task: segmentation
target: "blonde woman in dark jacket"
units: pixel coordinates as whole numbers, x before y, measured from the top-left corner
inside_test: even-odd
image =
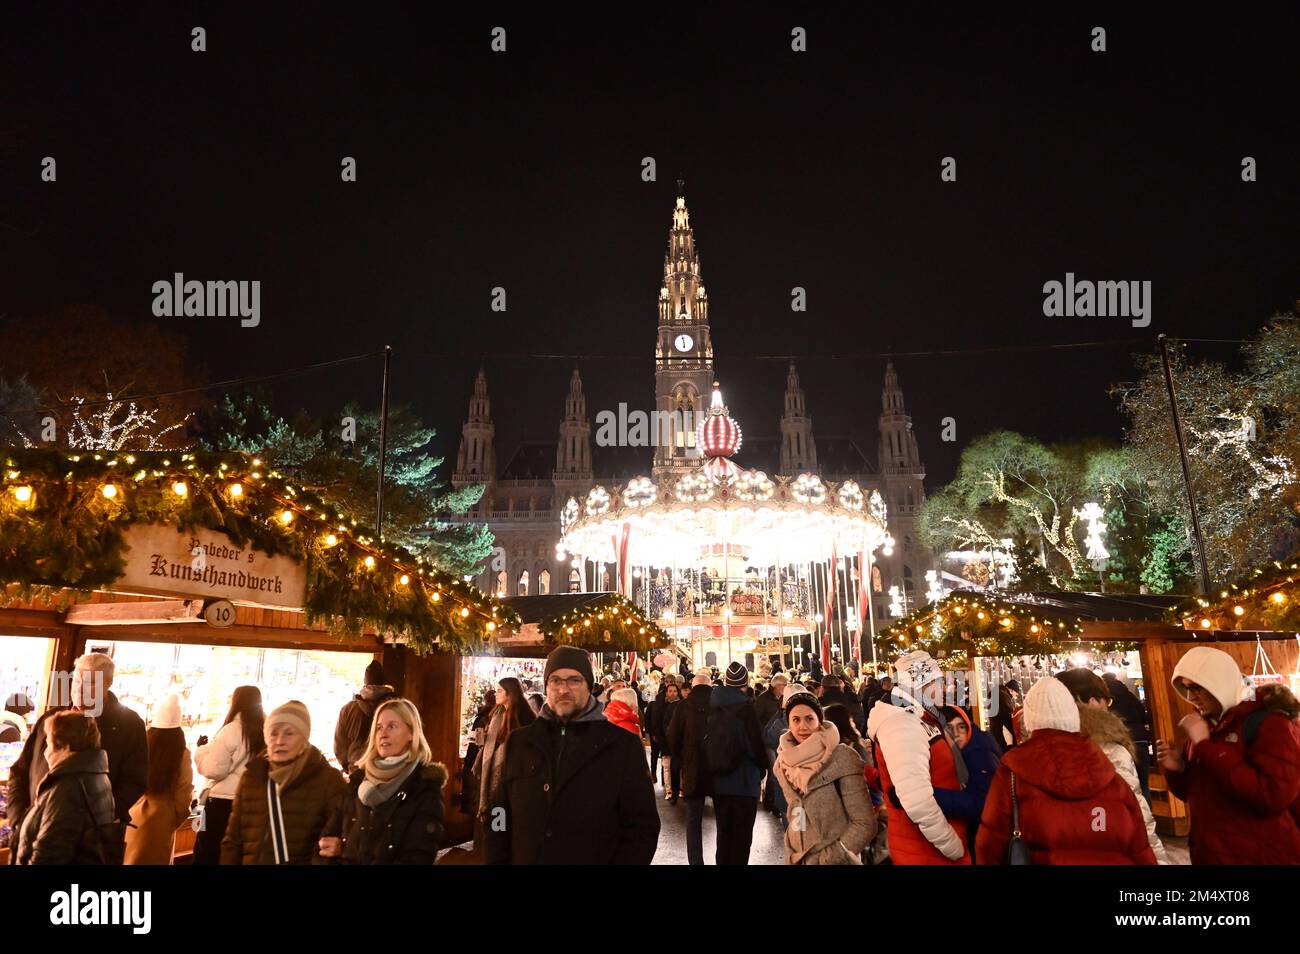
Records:
[[[862,759],[849,745],[842,745],[835,724],[825,719],[819,702],[808,692],[787,693],[784,710],[791,728],[780,739],[774,773],[788,802],[785,854],[787,864],[810,865],[861,865],[861,854],[877,832],[877,818],[870,801]]]
[[[319,844],[321,858],[349,864],[364,865],[402,864],[433,865],[443,830],[443,788],[449,775],[443,764],[434,762],[416,706],[404,698],[393,698],[382,703],[376,711],[367,745],[351,778],[349,791],[338,813],[327,824]]]

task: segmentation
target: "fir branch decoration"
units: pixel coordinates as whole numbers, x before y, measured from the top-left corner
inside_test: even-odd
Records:
[[[519,616],[475,588],[400,548],[379,543],[369,529],[345,518],[324,499],[294,487],[260,458],[234,453],[134,452],[69,454],[47,449],[5,450],[0,497],[0,582],[7,583],[6,602],[57,589],[86,592],[112,584],[124,572],[125,528],[137,524],[165,524],[190,533],[199,528],[225,532],[236,545],[291,558],[305,564],[308,585],[303,609],[309,626],[322,621],[331,632],[357,634],[367,629],[404,638],[417,653],[435,650],[471,651],[492,645],[501,628],[517,628]]]

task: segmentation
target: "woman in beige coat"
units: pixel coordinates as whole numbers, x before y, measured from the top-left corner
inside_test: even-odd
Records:
[[[787,865],[861,865],[860,854],[876,834],[878,820],[870,802],[862,758],[847,745],[841,744],[836,726],[825,719],[819,702],[808,692],[787,693],[784,706],[790,729],[780,737],[775,774],[788,802],[785,854]]]
[[[191,758],[181,726],[180,700],[173,694],[166,697],[156,706],[147,734],[149,753],[149,771],[146,791],[131,809],[125,844],[125,865],[171,865],[175,832],[188,817],[193,793]]]

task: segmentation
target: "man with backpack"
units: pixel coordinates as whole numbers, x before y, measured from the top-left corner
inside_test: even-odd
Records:
[[[762,779],[767,769],[765,749],[753,701],[743,690],[749,686],[749,672],[740,662],[732,662],[726,670],[723,685],[715,688],[710,695],[704,748],[708,766],[713,776],[714,804],[717,823],[717,865],[748,865]]]
[[[1191,823],[1189,846],[1192,864],[1300,865],[1300,730],[1285,712],[1276,712],[1257,701],[1242,701],[1244,682],[1236,662],[1229,654],[1209,646],[1194,646],[1178,661],[1172,680],[1175,689],[1196,711],[1183,718],[1179,725],[1186,742],[1180,749],[1157,739],[1157,756],[1171,793],[1188,802]]]
[[[336,726],[334,752],[345,775],[350,775],[363,754],[368,743],[374,713],[382,702],[397,695],[394,687],[388,685],[382,665],[378,660],[373,660],[366,668],[364,675],[364,685],[361,691],[341,708]]]

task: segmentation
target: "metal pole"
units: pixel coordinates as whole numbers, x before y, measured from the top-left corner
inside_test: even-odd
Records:
[[[1173,427],[1180,454],[1181,466],[1189,503],[1193,532],[1199,558],[1200,569],[1199,592],[1201,596],[1210,592],[1210,582],[1204,544],[1197,506],[1193,490],[1189,459],[1183,434],[1177,401],[1175,386],[1168,353],[1166,335],[1160,334],[1158,338],[1163,368],[1170,404]]]
[[[872,557],[873,551],[869,549],[866,553],[866,584],[865,589],[868,607],[869,627],[869,637],[871,650],[873,673],[875,673],[878,665],[875,641],[874,620],[874,579],[872,571]]]
[[[384,361],[380,417],[378,471],[376,505],[376,530],[377,538],[382,544],[384,513],[384,486],[386,459],[387,427],[389,408],[390,376],[392,348],[389,344],[384,347]]]

